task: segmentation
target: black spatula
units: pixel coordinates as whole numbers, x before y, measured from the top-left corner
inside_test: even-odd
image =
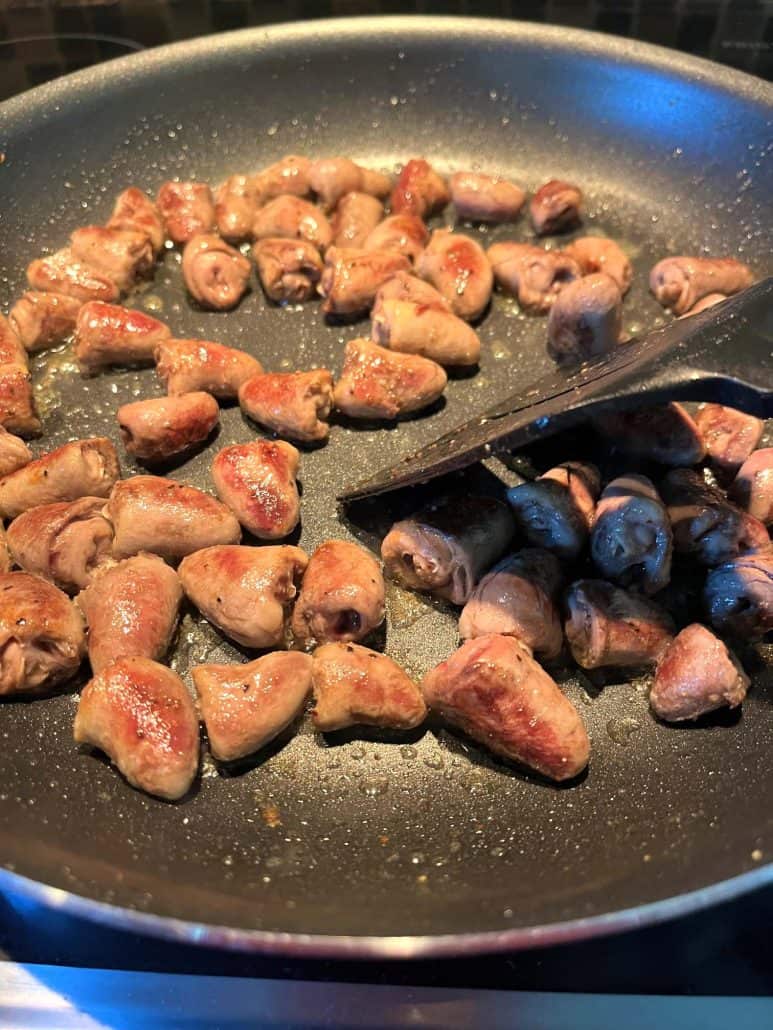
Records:
[[[574,369],[552,371],[523,392],[506,399],[391,467],[347,490],[339,499],[350,501],[421,482],[467,466],[500,450],[511,450],[537,438],[551,434],[604,409],[634,407],[669,400],[701,400],[722,403],[761,417],[773,416],[773,277],[769,277],[734,297],[696,315],[678,320],[622,345],[604,358]]]

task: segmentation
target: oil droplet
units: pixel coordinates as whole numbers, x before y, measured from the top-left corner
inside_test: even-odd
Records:
[[[614,742],[622,745],[626,745],[633,734],[634,734],[641,728],[639,722],[632,717],[612,718],[607,724],[607,732],[609,736]]]
[[[756,862],[762,861],[763,853],[760,849],[754,849],[751,853],[751,859]]]
[[[423,759],[425,765],[432,769],[441,769],[444,764],[443,756],[438,754],[434,754],[428,756]]]
[[[362,781],[358,784],[358,788],[366,797],[375,797],[380,796],[386,793],[389,787],[389,779],[385,776],[375,776]]]
[[[163,299],[156,294],[148,294],[143,299],[142,304],[145,309],[152,312],[158,312],[163,311],[164,305]]]
[[[399,752],[402,759],[407,760],[412,760],[416,758],[418,753],[416,748],[410,745],[404,745],[400,747]]]

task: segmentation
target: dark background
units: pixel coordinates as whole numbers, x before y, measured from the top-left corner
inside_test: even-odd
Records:
[[[322,17],[412,13],[468,15],[522,19],[584,28],[638,38],[706,57],[773,80],[773,0],[454,0],[230,0],[0,0],[0,100],[57,76],[130,51],[205,34],[249,26]]]

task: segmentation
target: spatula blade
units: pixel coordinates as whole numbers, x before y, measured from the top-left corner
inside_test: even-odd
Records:
[[[766,396],[773,387],[773,353],[768,340],[773,278],[769,278],[719,305],[691,317],[677,320],[630,341],[600,359],[572,369],[552,371],[520,393],[507,398],[389,468],[384,469],[338,496],[345,503],[425,481],[463,468],[501,449],[512,449],[581,421],[593,412],[612,407],[638,406],[670,399],[717,400],[761,414],[767,413]],[[743,336],[743,346],[733,346]]]

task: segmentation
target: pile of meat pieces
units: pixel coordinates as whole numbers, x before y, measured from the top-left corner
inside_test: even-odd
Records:
[[[763,425],[734,410],[705,404],[693,419],[677,404],[648,412],[616,415],[616,446],[673,465],[657,486],[642,475],[619,476],[602,489],[597,470],[587,463],[567,462],[509,491],[507,501],[477,496],[438,505],[394,525],[381,544],[384,567],[392,579],[460,606],[461,648],[416,685],[389,657],[360,644],[384,619],[385,585],[379,561],[356,543],[329,539],[309,557],[300,547],[278,543],[257,547],[240,544],[242,527],[255,531],[255,514],[239,486],[245,448],[293,448],[270,440],[223,449],[214,461],[213,474],[221,500],[180,482],[143,474],[121,481],[116,451],[106,438],[75,441],[32,461],[22,441],[3,451],[0,515],[10,522],[3,542],[0,578],[0,695],[42,694],[75,675],[87,654],[94,675],[81,694],[74,738],[106,752],[133,785],[169,800],[185,795],[199,767],[199,715],[215,759],[229,763],[256,752],[294,722],[313,692],[315,725],[323,733],[358,724],[410,730],[424,721],[429,707],[493,751],[555,780],[573,779],[587,766],[591,746],[580,716],[542,665],[557,661],[566,645],[584,670],[610,666],[655,669],[651,708],[664,721],[683,721],[743,700],[749,679],[720,636],[754,640],[773,628],[773,559],[767,527],[773,517],[773,449],[755,450]],[[235,644],[266,653],[242,665],[201,665],[191,670],[199,709],[176,673],[160,663],[170,649],[183,596]],[[659,600],[670,579],[673,552],[708,568],[703,596],[709,628],[694,623],[677,634],[673,618]],[[574,580],[567,574],[587,551],[598,577]],[[692,467],[707,455],[728,496]],[[264,539],[286,536],[274,526]]]
[[[0,514],[10,519],[0,575],[1,695],[43,694],[75,675],[87,654],[93,676],[82,691],[74,726],[75,741],[105,751],[132,785],[165,799],[178,799],[188,791],[199,766],[199,717],[205,725],[210,750],[216,761],[233,762],[258,751],[295,721],[313,692],[313,724],[327,733],[357,724],[409,730],[423,723],[429,703],[466,726],[443,692],[469,677],[468,658],[456,656],[429,674],[420,688],[392,659],[359,643],[384,621],[385,586],[380,563],[357,543],[327,540],[310,556],[292,545],[245,546],[239,542],[241,514],[191,486],[148,475],[120,481],[116,453],[107,439],[75,441],[0,478]],[[496,634],[474,642],[469,659],[474,670],[483,646],[492,691],[500,679],[507,684],[508,698],[490,710],[492,748],[558,780],[576,775],[588,760],[588,738],[576,713],[518,640]],[[228,638],[248,649],[267,652],[245,664],[204,664],[191,669],[197,704],[176,672],[161,663],[171,646],[183,596]],[[495,501],[487,514],[502,522]],[[473,719],[468,728],[480,737]]]
[[[458,631],[465,642],[456,654],[428,676],[422,688],[427,703],[491,749],[557,779],[578,773],[588,760],[588,742],[577,713],[535,658],[549,665],[567,652],[581,669],[624,668],[655,671],[649,702],[655,715],[666,722],[690,721],[723,706],[735,707],[743,701],[750,680],[722,637],[747,644],[773,630],[773,552],[767,527],[773,522],[773,448],[757,450],[764,426],[759,420],[713,403],[700,406],[694,419],[678,404],[631,413],[615,415],[614,442],[619,451],[671,466],[657,485],[642,474],[621,475],[602,487],[596,467],[571,460],[507,491],[507,502],[473,496],[436,505],[394,525],[381,544],[386,572],[409,588],[426,591],[461,607]],[[702,599],[707,626],[695,622],[679,631],[666,603],[673,556],[706,569]],[[727,493],[694,467],[705,459]]]
[[[738,413],[707,404],[693,421],[680,406],[609,417],[601,428],[632,454],[687,467],[709,456],[729,489],[726,497],[690,468],[674,468],[659,486],[635,474],[601,487],[593,467],[570,462],[510,492],[510,506],[480,497],[397,524],[383,542],[383,561],[393,578],[461,606],[461,648],[416,685],[390,658],[359,643],[384,620],[384,583],[380,563],[352,542],[329,540],[310,556],[283,541],[299,523],[298,450],[284,439],[261,439],[220,449],[210,468],[219,499],[192,487],[149,474],[122,481],[116,451],[107,439],[76,440],[35,459],[22,439],[39,433],[26,355],[72,338],[78,365],[89,375],[114,366],[155,365],[168,396],[124,405],[116,414],[127,451],[146,464],[168,463],[207,441],[219,421],[218,401],[237,399],[248,417],[278,436],[306,444],[325,441],[332,407],[353,418],[394,419],[432,405],[446,388],[446,367],[477,365],[481,345],[473,325],[487,309],[495,283],[529,312],[548,313],[548,350],[558,362],[595,356],[620,343],[622,297],[631,283],[631,264],[613,240],[582,236],[560,250],[507,241],[483,250],[471,237],[426,225],[452,200],[459,218],[492,222],[515,221],[527,199],[517,184],[475,173],[457,173],[447,183],[425,160],[408,161],[396,182],[345,159],[287,158],[253,176],[233,175],[213,194],[204,182],[165,182],[154,202],[135,187],[122,192],[106,225],[78,228],[66,248],[30,264],[29,289],[0,322],[0,517],[10,523],[0,545],[0,695],[44,694],[75,675],[87,654],[93,677],[81,693],[74,738],[106,752],[132,785],[166,799],[184,796],[199,768],[199,718],[217,761],[234,762],[257,751],[293,723],[313,692],[315,726],[324,733],[359,723],[411,730],[433,709],[489,748],[556,781],[578,776],[588,762],[590,743],[579,715],[535,657],[550,664],[567,644],[580,666],[655,665],[652,707],[661,718],[681,721],[742,700],[749,681],[725,644],[702,625],[675,634],[674,622],[653,597],[669,582],[672,549],[710,567],[704,591],[708,621],[720,634],[753,638],[772,628],[771,560],[767,527],[773,508],[771,450],[754,451],[762,427]],[[326,369],[267,374],[254,356],[216,342],[174,338],[167,325],[118,302],[152,272],[165,244],[182,246],[182,273],[191,296],[204,307],[227,311],[247,291],[253,265],[237,245],[251,246],[263,290],[274,303],[301,302],[320,294],[326,317],[345,321],[371,314],[371,337],[349,341],[338,381]],[[690,313],[750,284],[750,271],[735,260],[682,257],[660,261],[651,274],[651,290],[675,314]],[[173,670],[160,664],[170,648],[184,596],[229,639],[265,654],[243,665],[203,665],[192,670],[197,703]],[[536,191],[528,207],[536,236],[570,230],[580,223],[582,196],[577,186],[553,180]],[[566,570],[587,544],[600,579],[581,579],[565,590],[565,619],[557,606]],[[240,543],[243,529],[264,543],[260,548]],[[519,532],[525,547],[508,554]]]
[[[214,192],[203,182],[165,182],[154,201],[134,186],[119,195],[108,223],[76,229],[67,247],[29,264],[29,290],[0,321],[0,425],[26,438],[40,432],[27,367],[27,354],[72,338],[79,367],[90,375],[108,367],[155,364],[168,389],[168,397],[127,404],[117,414],[127,451],[147,465],[179,460],[208,440],[219,420],[218,400],[238,399],[246,414],[265,429],[300,443],[324,442],[333,408],[354,419],[393,420],[432,406],[446,389],[447,369],[478,364],[481,344],[473,325],[487,309],[494,285],[517,298],[524,311],[548,314],[548,352],[558,361],[579,361],[605,353],[621,342],[622,298],[632,283],[631,263],[614,240],[589,236],[577,238],[560,250],[514,241],[493,243],[486,254],[472,237],[443,229],[431,232],[425,221],[453,202],[458,218],[481,222],[513,222],[526,202],[526,193],[513,182],[479,173],[459,172],[446,181],[423,159],[408,160],[394,185],[388,176],[339,157],[316,160],[290,155],[252,176],[234,174]],[[253,265],[242,251],[250,245],[266,297],[277,303],[306,301],[319,293],[326,317],[345,321],[371,315],[371,337],[348,341],[338,382],[326,368],[267,374],[254,356],[212,341],[176,339],[163,322],[116,302],[152,272],[165,243],[182,247],[182,274],[191,296],[204,307],[225,311],[235,306],[248,289]],[[678,315],[700,309],[752,283],[751,272],[734,258],[672,257],[656,264],[649,283],[655,296]],[[535,192],[527,205],[536,237],[577,228],[582,218],[582,192],[574,184],[552,179]]]
[[[44,694],[75,675],[87,654],[93,677],[82,691],[74,731],[76,741],[104,750],[133,785],[168,800],[181,797],[189,788],[199,766],[199,714],[190,693],[175,672],[161,664],[170,647],[184,596],[229,638],[245,648],[269,652],[244,665],[199,665],[192,674],[211,752],[217,760],[232,761],[257,751],[298,717],[313,687],[317,704],[314,718],[319,729],[326,731],[362,722],[408,729],[423,721],[426,709],[419,689],[388,657],[355,644],[379,626],[384,617],[384,583],[379,562],[359,545],[339,540],[325,541],[310,558],[298,547],[282,544],[258,547],[241,544],[241,525],[250,518],[237,498],[224,504],[205,492],[169,479],[142,475],[121,481],[116,449],[104,438],[75,441],[35,460],[26,460],[0,479],[0,514],[11,521],[2,543],[0,582],[0,696]],[[291,641],[303,649],[318,643],[317,651],[284,650]]]

